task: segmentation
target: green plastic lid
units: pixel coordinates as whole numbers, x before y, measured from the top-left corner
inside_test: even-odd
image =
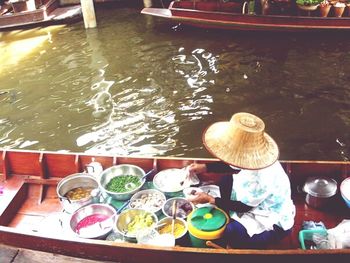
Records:
[[[217,230],[221,228],[225,225],[226,221],[226,217],[224,213],[216,208],[211,206],[207,206],[209,207],[202,207],[197,209],[193,211],[192,216],[190,220],[191,223],[194,228],[204,231],[213,231]]]

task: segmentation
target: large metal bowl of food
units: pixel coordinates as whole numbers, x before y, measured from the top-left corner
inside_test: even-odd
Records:
[[[115,227],[114,231],[123,235],[126,240],[132,242],[136,242],[136,234],[141,231],[147,228],[151,228],[156,226],[158,222],[158,218],[155,213],[142,209],[127,209],[120,213],[116,220]]]
[[[166,200],[166,199],[165,195],[161,192],[155,189],[146,189],[137,192],[131,197],[129,205],[130,208],[142,209],[158,214],[156,215],[160,215],[162,211],[162,208]]]
[[[112,230],[114,225],[116,214],[116,210],[112,206],[105,204],[92,204],[82,207],[73,213],[70,220],[70,227],[73,232],[79,237],[83,238],[96,239],[104,239]]]
[[[131,196],[142,188],[146,180],[145,175],[145,171],[141,168],[135,165],[122,164],[120,165],[116,165],[106,169],[101,173],[99,182],[101,190],[113,198],[117,200],[127,200],[131,198]]]
[[[92,192],[93,190],[98,191],[99,185],[96,179],[91,175],[84,173],[77,173],[68,176],[62,179],[58,184],[56,188],[57,195],[59,199],[64,210],[69,213],[72,213],[81,207],[92,203],[93,199]]]

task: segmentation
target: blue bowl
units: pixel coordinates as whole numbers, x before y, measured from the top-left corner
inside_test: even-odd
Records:
[[[341,195],[347,206],[348,207],[350,208],[350,177],[349,177],[342,181],[340,188]]]

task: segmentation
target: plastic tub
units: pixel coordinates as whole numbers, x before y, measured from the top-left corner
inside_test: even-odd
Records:
[[[314,234],[319,235],[325,238],[326,240],[328,235],[326,230],[324,229],[312,229],[308,230],[301,230],[299,233],[299,241],[302,249],[307,250],[305,249],[309,249],[307,246],[307,242],[313,242]]]
[[[228,215],[222,210],[216,207],[212,206],[207,206],[196,209],[188,216],[187,221],[189,235],[192,246],[197,247],[209,247],[206,245],[206,241],[211,240],[211,241],[220,239],[223,234],[229,219]]]

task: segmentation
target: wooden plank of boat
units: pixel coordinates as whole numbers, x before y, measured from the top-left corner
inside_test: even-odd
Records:
[[[134,164],[147,171],[153,169],[157,172],[171,168],[181,168],[194,162],[206,162],[217,161],[213,159],[182,158],[162,157],[142,157],[108,156],[71,153],[60,153],[37,151],[9,150],[0,150],[0,184],[3,188],[3,192],[0,196],[0,243],[5,245],[89,259],[123,262],[209,262],[231,262],[239,260],[267,260],[271,262],[279,262],[286,259],[295,260],[334,260],[338,262],[347,262],[350,256],[350,249],[308,250],[300,249],[298,234],[304,221],[322,221],[328,229],[337,226],[342,220],[350,217],[349,210],[342,201],[340,197],[336,204],[325,211],[312,208],[305,204],[305,196],[296,189],[310,176],[322,176],[331,177],[339,182],[350,176],[350,162],[300,161],[282,161],[282,165],[290,177],[292,186],[292,197],[297,210],[293,232],[281,242],[260,250],[252,249],[198,248],[189,246],[161,247],[103,240],[83,239],[70,235],[61,229],[57,228],[57,218],[62,212],[62,207],[56,193],[56,185],[64,177],[77,172],[83,172],[85,166],[89,164],[93,159],[102,164],[104,169],[117,164]],[[214,174],[207,174],[206,179],[215,181],[218,176]]]
[[[97,261],[74,257],[70,257],[62,255],[36,251],[32,250],[24,249],[2,245],[0,245],[0,258],[2,263],[17,263],[24,262],[28,263],[37,262],[44,262],[67,263],[98,263],[96,262],[103,263],[108,261]]]
[[[49,0],[39,8],[35,10],[31,11],[18,12],[14,13],[7,13],[0,16],[0,30],[5,30],[24,27],[35,26],[45,26],[53,24],[61,24],[74,22],[82,19],[81,5],[59,6],[59,0]]]
[[[350,17],[330,17],[279,15],[268,15],[242,14],[242,3],[238,6],[234,6],[232,2],[221,3],[219,9],[213,2],[197,2],[195,7],[192,1],[176,1],[171,3],[168,8],[145,8],[140,12],[143,14],[159,17],[176,22],[198,27],[207,28],[238,30],[269,31],[295,31],[299,32],[312,31],[341,31],[350,29]],[[199,9],[199,3],[201,8]]]

